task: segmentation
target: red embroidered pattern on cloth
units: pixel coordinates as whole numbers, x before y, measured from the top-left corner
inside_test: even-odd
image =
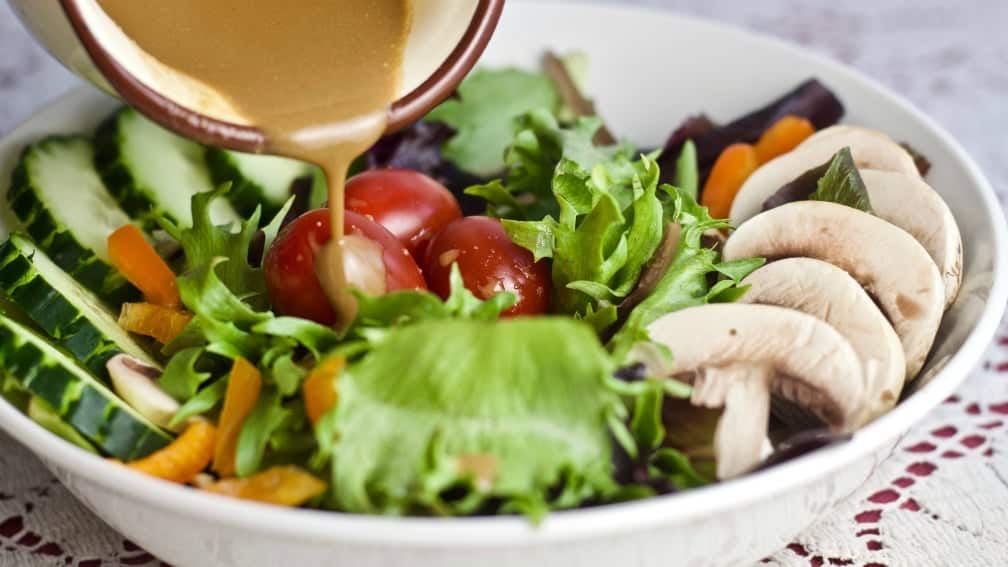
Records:
[[[107,539],[117,541],[117,546],[103,546],[99,556],[78,555],[67,549],[66,545],[58,542],[62,538],[55,536],[52,540],[46,529],[54,520],[57,525],[68,522],[67,515],[74,514],[82,521],[90,524],[96,531],[112,533],[108,528],[94,519],[88,518],[87,513],[74,502],[70,502],[71,506],[64,506],[72,497],[62,488],[56,479],[46,476],[42,483],[30,486],[16,496],[0,491],[0,509],[6,515],[0,522],[0,565],[63,565],[79,567],[101,567],[115,565],[146,567],[170,567],[131,542],[116,536]],[[53,502],[59,503],[57,507],[64,508],[63,515],[50,509]],[[6,516],[11,508],[19,509],[21,513]]]
[[[868,567],[895,567],[903,565],[1003,565],[1003,519],[1007,517],[1008,459],[1008,320],[1004,323],[981,368],[977,369],[967,384],[903,439],[896,450],[857,494],[775,556],[762,560],[763,564],[798,567],[840,565]],[[907,548],[936,538],[957,544],[917,548],[918,561],[910,560]],[[941,536],[919,534],[906,539],[907,526],[926,526]],[[979,541],[981,546],[967,549],[952,546],[972,545]],[[975,554],[974,561],[965,561],[962,555]]]

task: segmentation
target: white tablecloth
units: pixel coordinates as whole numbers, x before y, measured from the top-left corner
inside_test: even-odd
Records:
[[[799,567],[844,565],[878,567],[955,565],[985,567],[1008,564],[1008,325],[1003,325],[998,339],[964,388],[919,424],[861,491],[762,564]],[[727,21],[795,41],[857,67],[913,100],[960,139],[989,175],[1005,203],[1008,180],[1008,36],[1008,2],[1001,0],[847,0],[841,3],[834,0],[624,0],[629,3],[658,5]],[[73,500],[30,453],[0,433],[0,567],[72,566],[95,567],[118,565],[156,566],[161,563],[112,531]],[[41,105],[77,83],[26,37],[5,4],[0,4],[0,136]]]

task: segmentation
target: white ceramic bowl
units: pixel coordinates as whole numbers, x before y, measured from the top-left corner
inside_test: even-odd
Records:
[[[658,145],[684,115],[703,109],[718,118],[731,118],[771,99],[810,76],[817,76],[836,91],[849,108],[848,121],[870,125],[912,143],[935,163],[929,179],[948,202],[961,227],[965,243],[964,286],[958,301],[947,315],[926,378],[900,406],[861,431],[850,442],[741,479],[685,493],[634,503],[552,514],[539,528],[519,518],[441,519],[395,519],[274,508],[207,495],[138,475],[85,453],[52,436],[5,403],[0,403],[0,426],[33,450],[88,507],[120,532],[158,556],[179,566],[255,567],[272,565],[358,567],[527,567],[532,565],[576,567],[745,565],[771,553],[859,487],[907,429],[957,388],[977,362],[992,337],[1008,296],[1008,249],[1004,219],[989,185],[971,159],[949,135],[904,100],[850,70],[786,44],[717,25],[660,12],[539,3],[511,3],[484,62],[533,66],[544,48],[585,50],[591,57],[591,91],[611,129],[644,145]],[[21,146],[46,134],[88,130],[117,103],[90,89],[74,93],[33,118],[0,144],[0,176],[6,178]]]

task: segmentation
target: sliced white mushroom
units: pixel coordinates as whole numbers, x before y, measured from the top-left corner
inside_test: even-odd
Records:
[[[732,203],[730,218],[733,225],[737,226],[761,212],[764,201],[781,188],[806,172],[827,163],[837,152],[845,147],[850,147],[857,168],[899,172],[919,177],[919,173],[912,157],[904,148],[883,133],[859,127],[843,125],[831,127],[817,133],[793,150],[768,162],[755,171],[741,187]]]
[[[813,316],[829,324],[848,340],[861,360],[867,401],[864,414],[857,420],[859,426],[883,414],[895,405],[903,386],[907,371],[902,345],[891,325],[857,281],[840,268],[826,262],[809,258],[791,258],[770,263],[750,274],[743,283],[751,286],[740,301],[747,303],[774,305],[794,309]]]
[[[815,201],[801,201],[787,204],[760,214],[740,226],[726,242],[723,253],[726,260],[763,256],[771,260],[794,257],[816,258],[838,266],[850,274],[875,300],[894,328],[901,341],[906,358],[908,379],[912,379],[920,370],[934,340],[944,310],[945,292],[941,275],[925,249],[907,232],[875,216],[835,203]]]
[[[850,146],[856,167],[860,168],[899,172],[920,177],[920,171],[910,152],[884,132],[859,126],[843,124],[830,127],[819,131],[800,144],[799,148],[809,152],[816,150],[826,156],[820,164],[828,160],[838,151],[844,147]]]
[[[864,169],[860,173],[866,187],[873,210],[877,216],[901,228],[913,236],[927,251],[941,272],[945,287],[947,308],[953,303],[958,293],[961,282],[962,262],[962,243],[959,228],[948,206],[938,193],[917,175],[908,175],[904,173]]]
[[[694,462],[705,461],[715,462],[714,440],[718,423],[723,413],[722,408],[715,409],[693,405],[689,399],[666,398],[663,404],[663,419],[667,432],[665,443],[686,455]],[[761,463],[775,451],[772,440],[767,435],[761,443],[760,458]],[[667,376],[667,374],[651,374],[655,376]]]
[[[715,433],[714,443],[718,478],[732,478],[750,470],[760,462],[767,434],[771,394],[781,396],[816,414],[835,431],[851,431],[864,407],[864,388],[860,362],[850,343],[829,325],[809,315],[781,307],[735,303],[706,305],[669,313],[651,324],[648,329],[651,338],[668,346],[673,354],[670,376],[693,383],[692,403],[699,406],[724,409]]]
[[[168,429],[171,421],[180,408],[178,402],[161,389],[156,382],[162,371],[128,355],[120,354],[109,359],[106,364],[115,392],[138,413],[156,425]]]

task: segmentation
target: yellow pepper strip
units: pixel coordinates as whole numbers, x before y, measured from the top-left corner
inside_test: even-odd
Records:
[[[295,466],[276,466],[244,479],[226,479],[201,487],[206,491],[227,496],[277,505],[295,507],[301,505],[325,492],[327,485],[323,481]]]
[[[203,420],[194,420],[179,437],[166,447],[146,457],[126,465],[133,470],[176,483],[189,483],[209,465],[214,453],[216,429],[210,422]]]
[[[122,305],[118,322],[121,327],[130,332],[145,336],[151,337],[163,344],[168,344],[180,334],[192,318],[191,314],[176,308],[157,305],[150,303],[126,303]]]
[[[332,357],[325,360],[311,371],[302,386],[302,391],[306,413],[313,424],[317,423],[319,419],[336,405],[338,398],[336,387],[336,379],[345,366],[345,359],[341,357]]]
[[[256,404],[262,387],[262,379],[258,369],[244,358],[239,357],[234,360],[218,425],[219,432],[213,460],[213,470],[223,477],[234,476],[236,465],[236,452],[239,433],[245,420]]]
[[[179,307],[181,300],[174,274],[168,265],[158,254],[139,229],[130,223],[114,231],[108,238],[108,254],[111,261],[125,278],[142,292],[148,302],[169,307]]]

